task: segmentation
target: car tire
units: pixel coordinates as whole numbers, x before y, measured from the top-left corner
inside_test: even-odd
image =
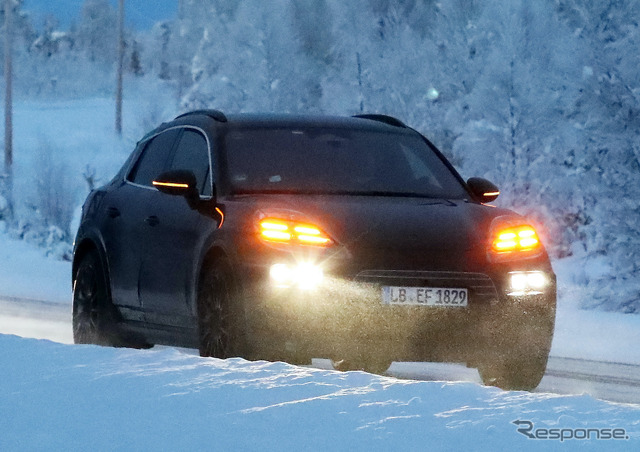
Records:
[[[238,288],[232,275],[230,266],[225,259],[219,258],[214,262],[206,265],[202,271],[198,288],[198,316],[199,352],[201,357],[213,357],[222,359],[246,356],[246,331],[244,313],[239,301]]]
[[[91,251],[82,258],[75,277],[73,291],[72,323],[74,343],[81,344],[115,345],[112,334],[113,319],[104,271],[99,255],[95,251]]]
[[[539,353],[526,356],[520,354],[515,357],[510,357],[501,359],[497,358],[486,362],[482,364],[477,368],[484,385],[495,386],[505,390],[517,390],[530,391],[535,389],[539,384],[545,373],[548,359],[548,353]]]

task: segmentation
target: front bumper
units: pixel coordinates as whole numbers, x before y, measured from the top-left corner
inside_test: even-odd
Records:
[[[253,271],[252,283],[246,286],[244,296],[252,346],[258,356],[274,360],[291,360],[291,356],[340,359],[366,355],[382,355],[393,361],[449,361],[473,363],[481,360],[485,354],[511,347],[529,347],[533,350],[549,352],[553,332],[556,299],[555,276],[549,269],[543,269],[549,281],[543,291],[519,296],[509,296],[509,269],[501,268],[493,275],[478,273],[402,271],[362,271],[353,276],[341,276],[330,273],[313,289],[292,284],[274,284],[267,267]],[[383,286],[445,287],[465,287],[470,292],[467,307],[438,307],[385,305],[382,301]]]

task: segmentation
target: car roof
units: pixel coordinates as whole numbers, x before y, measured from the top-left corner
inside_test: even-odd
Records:
[[[294,128],[298,127],[303,128],[343,128],[373,130],[390,131],[398,131],[399,126],[393,126],[387,123],[370,119],[350,117],[319,115],[264,114],[236,114],[228,116],[230,127],[243,128]]]
[[[410,130],[407,126],[397,119],[390,116],[374,114],[347,116],[342,116],[311,114],[285,114],[263,113],[242,113],[226,115],[216,110],[198,110],[180,115],[172,122],[162,126],[168,126],[178,124],[210,123],[213,121],[222,127],[235,129],[258,128],[343,128],[378,131],[397,132],[403,129]]]
[[[303,129],[318,128],[338,128],[378,132],[407,133],[416,132],[399,120],[390,116],[378,114],[365,114],[350,116],[308,114],[241,113],[226,115],[218,110],[210,110],[206,109],[192,111],[181,114],[171,121],[164,122],[154,129],[145,134],[138,142],[143,142],[163,131],[176,126],[187,125],[196,126],[205,129],[213,125],[230,129],[292,129],[299,128]]]

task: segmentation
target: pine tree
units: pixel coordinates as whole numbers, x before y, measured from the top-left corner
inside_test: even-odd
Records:
[[[133,42],[131,55],[130,60],[129,68],[130,72],[134,74],[135,76],[140,77],[144,75],[144,72],[141,63],[140,55],[140,51],[138,42],[134,40]]]

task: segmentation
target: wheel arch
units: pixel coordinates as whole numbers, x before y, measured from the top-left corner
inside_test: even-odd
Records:
[[[231,254],[226,251],[223,247],[217,244],[213,244],[203,255],[195,276],[196,278],[193,288],[193,301],[194,313],[197,313],[198,305],[198,290],[205,271],[212,265],[218,261],[222,260],[225,261],[229,268],[232,283],[236,289],[241,289],[238,278],[238,268]]]
[[[207,268],[212,265],[217,261],[224,260],[233,268],[229,254],[225,251],[223,247],[214,244],[203,254],[196,272],[196,279],[194,287],[194,295],[196,295],[203,275]],[[198,301],[196,296],[194,299],[196,306]]]
[[[111,290],[108,263],[103,249],[91,238],[85,238],[77,245],[74,254],[72,265],[72,285],[74,284],[79,266],[83,259],[91,252],[96,252],[100,260],[104,273],[105,282],[109,297],[111,296]]]
[[[222,247],[218,246],[211,246],[203,255],[199,266],[197,271],[197,275],[196,288],[197,288],[200,282],[203,273],[208,266],[221,259],[225,259],[229,262],[229,257]]]
[[[75,281],[78,269],[82,261],[87,254],[93,250],[97,251],[97,246],[91,239],[85,239],[77,245],[74,254],[72,264],[72,271],[71,275],[72,279],[72,283]]]
[[[229,291],[227,309],[231,311],[230,318],[234,318],[233,324],[234,350],[228,357],[238,356],[250,359],[251,349],[249,339],[252,335],[247,322],[246,306],[240,293],[242,286],[238,272],[239,264],[234,261],[234,254],[228,252],[221,246],[214,244],[203,254],[198,272],[195,301],[197,315],[199,316],[199,309],[205,305],[200,305],[201,301],[199,295],[202,281],[206,281],[208,269],[215,273],[222,274]],[[198,316],[198,330],[200,335],[201,325]],[[201,348],[201,356],[215,356],[203,353]],[[199,344],[201,339],[198,337]]]

